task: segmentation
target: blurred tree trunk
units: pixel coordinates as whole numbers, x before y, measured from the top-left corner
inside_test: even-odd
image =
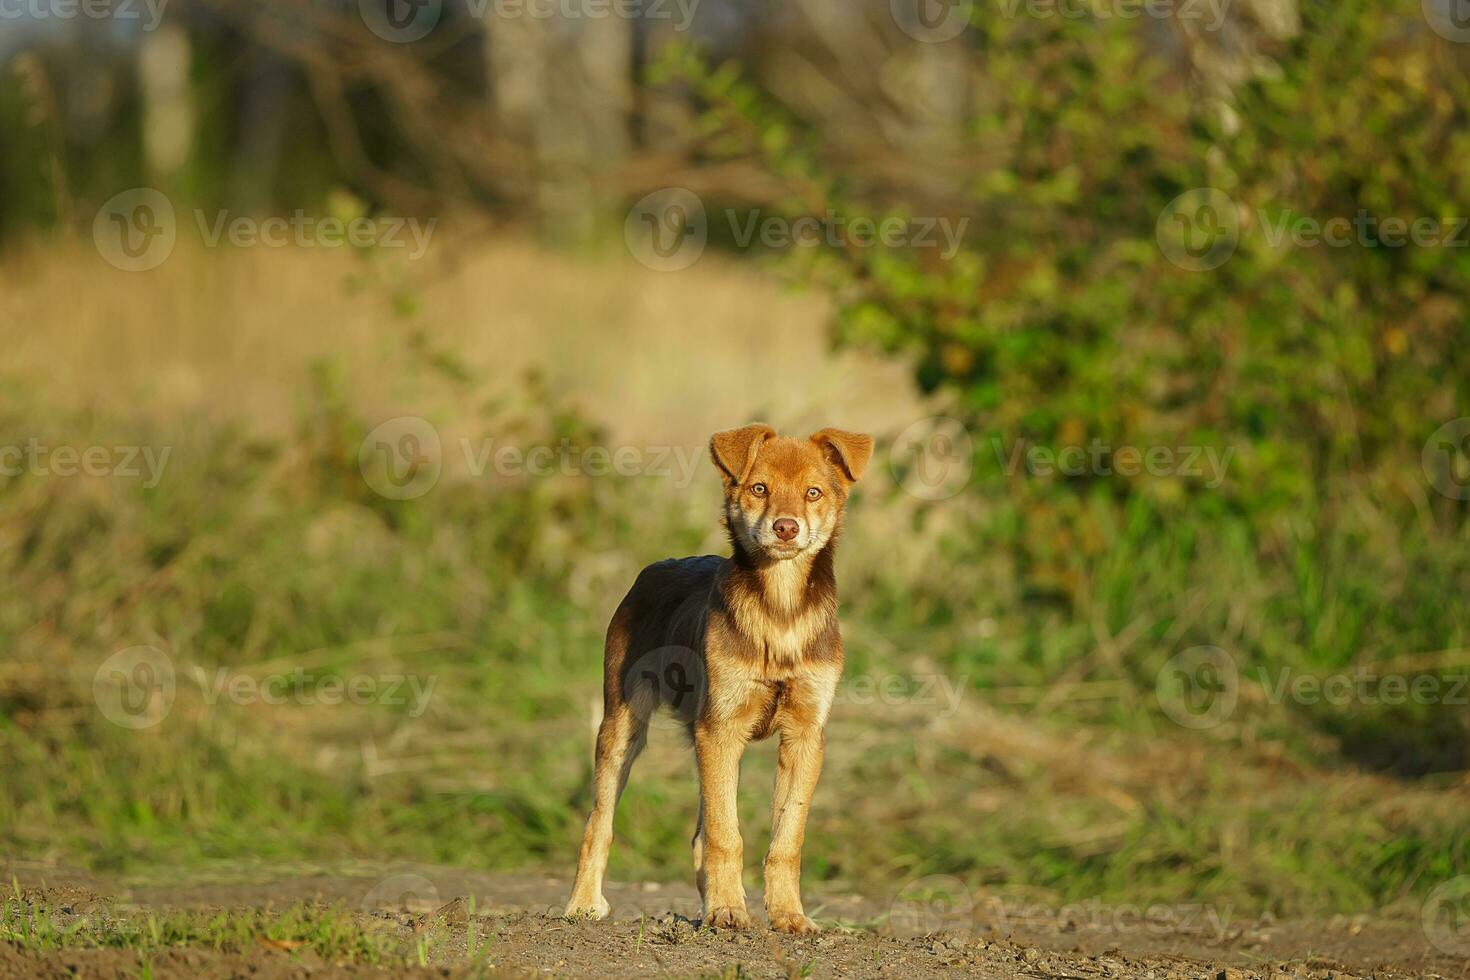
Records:
[[[538,130],[542,92],[547,86],[545,33],[540,22],[527,18],[502,19],[486,18],[485,25],[486,57],[489,74],[489,89],[494,109],[495,126],[499,135],[506,143],[520,149],[518,168],[529,182],[520,191],[534,200],[538,183],[534,173],[540,141]]]
[[[0,87],[0,131],[5,132],[5,152],[0,153],[0,240],[27,226],[47,226],[70,223],[73,215],[65,142],[62,133],[63,122],[53,82],[41,57],[24,52],[0,67],[0,77],[6,84]]]
[[[939,152],[953,152],[963,135],[970,108],[970,53],[962,42],[950,43],[915,43],[903,46],[894,53],[895,66],[900,69],[894,74],[905,81],[894,89],[909,109],[916,137],[922,145]]]
[[[502,136],[522,148],[530,185],[527,190],[545,228],[553,237],[572,241],[591,238],[603,218],[616,206],[615,172],[628,162],[629,126],[634,97],[632,21],[624,16],[569,18],[503,17],[488,20],[486,34],[495,116]]]
[[[138,71],[143,112],[142,131],[145,159],[150,179],[166,187],[176,179],[192,153],[196,128],[194,108],[190,87],[191,43],[186,29],[177,23],[167,21],[154,31],[146,33],[138,51]]]
[[[237,141],[229,162],[227,199],[241,210],[252,213],[269,210],[274,203],[276,183],[290,115],[291,85],[288,63],[276,52],[263,46],[251,44],[241,90]]]

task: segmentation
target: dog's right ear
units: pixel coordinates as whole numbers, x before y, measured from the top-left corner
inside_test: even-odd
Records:
[[[710,442],[710,453],[712,460],[732,485],[740,485],[749,473],[763,440],[776,436],[775,430],[767,425],[758,423],[714,434]]]

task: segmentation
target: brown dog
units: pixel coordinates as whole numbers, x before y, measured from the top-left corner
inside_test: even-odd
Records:
[[[823,762],[825,724],[843,665],[833,561],[849,489],[862,474],[874,450],[871,437],[826,428],[807,439],[780,437],[769,426],[756,424],[714,435],[709,450],[725,481],[725,521],[734,553],[729,559],[712,556],[666,560],[644,569],[610,621],[605,647],[604,714],[596,745],[594,808],[588,820],[567,915],[603,917],[611,910],[601,888],[612,838],[614,810],[656,707],[671,708],[686,726],[694,744],[701,799],[692,847],[705,924],[727,929],[748,927],[736,796],[741,758],[748,742],[780,733],[771,844],[764,863],[766,912],[772,928],[798,934],[818,931],[804,911],[800,895],[800,856],[808,809]]]

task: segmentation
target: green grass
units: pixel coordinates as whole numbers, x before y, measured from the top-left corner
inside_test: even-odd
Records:
[[[0,942],[13,943],[23,949],[45,952],[72,949],[117,949],[134,951],[145,958],[176,947],[201,947],[219,952],[242,953],[260,942],[286,952],[309,951],[330,962],[377,964],[406,963],[408,951],[385,930],[366,930],[352,914],[335,907],[298,903],[279,911],[252,909],[201,912],[183,911],[65,914],[43,902],[24,898],[18,888],[0,904]]]
[[[584,476],[493,488],[447,481],[424,499],[399,504],[373,495],[357,472],[355,450],[365,425],[340,409],[325,388],[294,439],[270,444],[226,428],[173,434],[128,430],[128,420],[53,416],[19,403],[0,413],[0,443],[48,427],[78,444],[153,441],[176,446],[169,476],[152,492],[124,480],[0,479],[0,643],[13,652],[0,667],[0,852],[141,876],[220,863],[420,862],[570,872],[589,799],[588,701],[599,691],[602,625],[640,563],[719,546],[713,509],[674,505],[691,493]],[[1153,679],[1171,653],[1201,642],[1229,645],[1243,665],[1337,666],[1346,640],[1391,661],[1390,632],[1426,651],[1462,630],[1434,582],[1371,591],[1387,557],[1366,548],[1346,563],[1343,542],[1314,542],[1298,564],[1269,565],[1222,520],[1179,516],[1166,537],[1148,513],[1084,549],[1090,604],[1075,611],[1018,587],[977,538],[942,528],[876,480],[856,501],[842,577],[851,674],[945,675],[963,695],[953,718],[912,703],[839,706],[806,849],[807,878],[898,898],[906,882],[931,873],[958,875],[974,887],[1068,901],[1209,902],[1237,913],[1318,914],[1386,907],[1412,911],[1417,896],[1470,867],[1466,790],[1444,777],[1369,773],[1339,731],[1381,731],[1427,754],[1463,719],[1463,709],[1325,711],[1270,704],[1247,676],[1236,715],[1210,732],[1184,731],[1158,710]],[[695,795],[687,761],[670,749],[637,769],[619,814],[611,877],[686,880]],[[435,685],[422,715],[409,704],[210,703],[218,670],[259,680],[299,668],[317,679],[411,675]],[[94,672],[110,654],[142,643],[167,652],[178,681],[172,708],[159,724],[137,732],[108,722],[93,699]],[[772,752],[752,749],[740,802],[752,874],[768,833]],[[1407,534],[1395,546],[1454,579],[1466,575],[1463,544]],[[576,417],[551,411],[536,438],[554,444]],[[887,543],[907,526],[917,562]],[[1009,517],[1001,505],[983,526],[998,534]]]

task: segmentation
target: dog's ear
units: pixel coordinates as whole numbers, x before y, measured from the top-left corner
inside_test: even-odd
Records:
[[[753,465],[758,451],[764,440],[775,437],[776,431],[768,425],[756,423],[739,428],[716,433],[710,440],[710,455],[715,464],[734,486],[742,483]]]
[[[850,483],[856,482],[863,474],[871,458],[874,448],[874,440],[869,436],[830,428],[817,431],[809,439],[821,447],[825,456]]]

